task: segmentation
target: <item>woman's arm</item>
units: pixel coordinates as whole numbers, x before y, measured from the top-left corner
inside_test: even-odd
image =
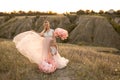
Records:
[[[42,36],[43,38],[45,30],[44,29],[41,33],[40,31],[40,36]]]
[[[35,31],[33,29],[30,31]]]

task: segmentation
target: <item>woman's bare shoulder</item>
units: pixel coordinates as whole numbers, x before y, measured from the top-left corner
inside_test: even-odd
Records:
[[[51,32],[54,32],[54,29],[50,29]]]

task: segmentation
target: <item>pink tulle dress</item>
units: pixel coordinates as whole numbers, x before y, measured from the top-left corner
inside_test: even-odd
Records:
[[[50,41],[52,38],[54,31],[55,30],[51,29],[50,30],[44,33],[44,37],[42,37],[37,33],[33,31],[29,31],[23,32],[19,34],[14,37],[13,42],[15,43],[16,47],[20,53],[30,60],[32,63],[36,63],[38,66],[40,70],[41,71],[47,73],[51,73],[55,71],[56,69],[60,69],[66,67],[69,61],[69,60],[63,57],[62,58],[58,52],[57,50],[57,54],[53,56],[50,55],[49,50],[49,45]]]

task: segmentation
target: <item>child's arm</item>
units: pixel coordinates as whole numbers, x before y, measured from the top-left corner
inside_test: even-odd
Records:
[[[51,49],[49,49],[48,54],[48,58],[51,59],[53,55],[51,53]]]
[[[56,43],[55,47],[56,49],[55,55],[56,55],[58,51],[58,47]]]

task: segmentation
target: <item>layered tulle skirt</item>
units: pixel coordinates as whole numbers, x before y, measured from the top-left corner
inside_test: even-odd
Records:
[[[55,56],[54,54],[54,56],[50,55],[49,50],[49,43],[52,38],[48,37],[46,38],[42,37],[37,33],[33,31],[27,31],[22,33],[21,33],[15,36],[13,40],[14,44],[15,42],[16,47],[20,53],[30,60],[32,63],[36,63],[39,67],[40,71],[42,71],[48,73],[54,72],[57,68],[59,69],[63,68],[68,65],[69,60],[64,58],[63,56],[62,58],[58,52]]]

